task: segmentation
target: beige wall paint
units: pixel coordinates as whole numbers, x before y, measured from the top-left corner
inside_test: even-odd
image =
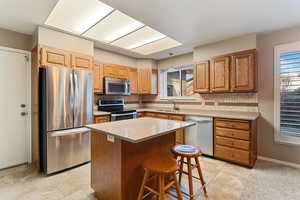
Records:
[[[43,45],[45,45],[62,49],[70,51],[82,53],[84,54],[93,56],[94,54],[94,43],[91,41],[84,39],[68,34],[52,30],[42,27],[38,27],[38,44]]]
[[[248,35],[231,39],[222,41],[215,43],[210,44],[196,47],[194,49],[194,55],[193,60],[196,62],[204,60],[207,60],[213,57],[235,52],[240,51],[251,49],[255,49],[256,47],[256,35],[254,34],[250,34],[252,35]]]
[[[101,49],[95,48],[94,51],[94,59],[100,62],[105,62],[115,64],[123,65],[132,67],[136,67],[137,63],[135,62],[138,61],[134,58],[122,55],[107,51]]]
[[[137,59],[137,68],[148,69],[152,68],[153,69],[157,69],[157,62],[155,60],[151,59]]]
[[[0,28],[0,46],[19,49],[24,50],[29,50],[31,49],[31,45],[32,37],[29,35],[24,34]]]
[[[300,146],[294,146],[283,144],[279,144],[274,142],[274,78],[273,74],[274,72],[274,61],[273,63],[274,56],[273,54],[274,46],[282,44],[300,41],[300,28],[294,28],[259,36],[258,36],[257,40],[258,58],[259,63],[258,70],[259,81],[258,88],[258,93],[259,109],[261,113],[261,117],[258,121],[258,151],[259,155],[285,161],[292,162],[300,164]]]
[[[184,65],[193,64],[193,52],[191,52],[189,53],[172,57],[166,59],[160,60],[157,62],[159,70],[160,69],[164,69],[169,68],[173,66],[179,66]]]

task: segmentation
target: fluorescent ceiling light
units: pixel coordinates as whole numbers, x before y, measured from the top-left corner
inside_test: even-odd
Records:
[[[112,43],[112,45],[127,49],[133,49],[139,47],[157,40],[159,40],[166,37],[165,35],[147,26],[147,27],[142,28],[126,36],[119,39]]]
[[[181,43],[177,42],[178,41],[172,39],[168,37],[161,39],[157,41],[147,44],[137,48],[131,50],[133,51],[140,54],[147,55],[162,51],[168,49],[176,47],[181,45]]]
[[[55,7],[47,19],[45,24],[51,26],[70,32],[78,34],[82,34],[83,33],[114,10],[113,8],[97,0],[59,0]]]
[[[144,24],[126,15],[121,12],[116,10],[111,14],[94,26],[85,33],[84,32],[83,36],[100,41],[102,41],[108,43],[113,41],[140,28],[144,26]]]

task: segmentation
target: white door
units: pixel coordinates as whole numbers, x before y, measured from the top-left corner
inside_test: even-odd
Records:
[[[8,49],[4,49],[0,48],[0,95],[1,93],[0,102],[0,169],[1,169],[29,162],[29,155],[30,136],[29,132],[30,128],[29,126],[30,122],[27,120],[30,120],[28,113],[30,107],[29,103],[30,95],[30,67],[26,57],[28,53],[18,52]]]

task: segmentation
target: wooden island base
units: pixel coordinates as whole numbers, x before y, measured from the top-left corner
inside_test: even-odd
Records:
[[[175,145],[175,132],[170,133],[143,142],[135,143],[130,142],[116,138],[115,137],[114,143],[107,141],[107,135],[104,133],[92,131],[91,148],[91,184],[97,198],[107,200],[136,200],[138,195],[144,173],[142,166],[144,160],[153,155],[159,156],[160,153],[172,155],[170,151],[171,147]]]

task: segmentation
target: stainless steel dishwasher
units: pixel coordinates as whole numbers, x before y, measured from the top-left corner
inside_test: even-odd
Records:
[[[206,155],[213,156],[213,118],[209,117],[190,116],[186,116],[186,121],[191,121],[196,123],[197,124],[186,129],[185,139],[186,143],[187,144],[192,145],[197,147],[201,149],[202,153]]]

